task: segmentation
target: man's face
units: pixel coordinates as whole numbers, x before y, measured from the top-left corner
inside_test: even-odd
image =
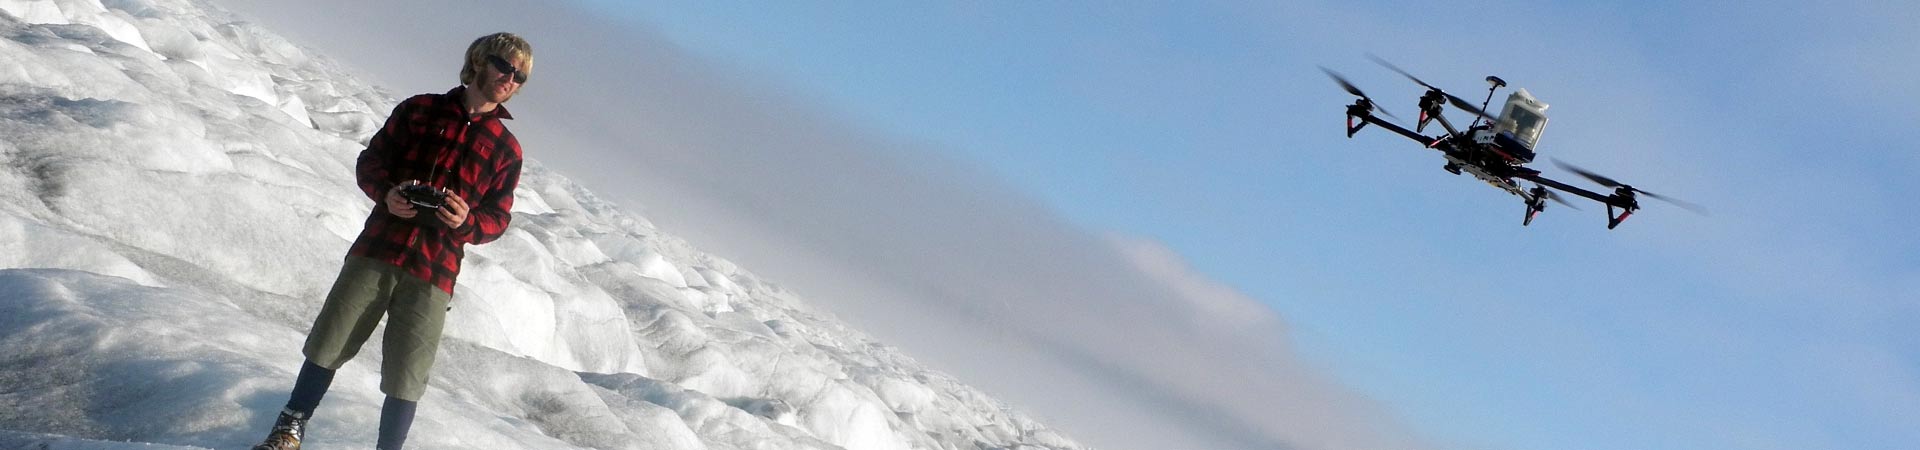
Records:
[[[478,90],[491,102],[498,103],[505,103],[516,93],[526,79],[524,62],[498,56],[489,56],[480,73]]]

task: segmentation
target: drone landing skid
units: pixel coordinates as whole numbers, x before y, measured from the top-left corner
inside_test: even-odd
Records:
[[[1525,203],[1526,211],[1523,221],[1523,226],[1529,226],[1536,215],[1544,210],[1546,201],[1549,197],[1550,193],[1546,192],[1546,188],[1537,186],[1529,192]]]
[[[1614,205],[1609,204],[1608,210],[1609,220],[1607,229],[1612,230],[1634,213],[1633,209],[1623,209],[1618,216],[1614,216]]]

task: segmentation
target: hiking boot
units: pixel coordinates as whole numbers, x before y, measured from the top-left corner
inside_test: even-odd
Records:
[[[263,442],[253,447],[252,450],[299,450],[304,436],[305,425],[309,419],[300,417],[284,410],[279,416],[269,434]]]

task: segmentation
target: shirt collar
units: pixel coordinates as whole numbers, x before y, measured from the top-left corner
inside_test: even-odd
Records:
[[[454,108],[459,110],[465,114],[464,99],[464,94],[467,87],[463,84],[452,89],[445,94],[447,99],[451,101]],[[491,118],[497,118],[503,120],[511,120],[513,117],[504,104],[499,104],[493,111],[486,113],[480,114],[480,120],[485,120]]]

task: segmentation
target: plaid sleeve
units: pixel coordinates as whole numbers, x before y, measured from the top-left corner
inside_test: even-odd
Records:
[[[520,147],[516,139],[510,135],[503,138],[507,147],[503,149],[505,157],[504,165],[495,171],[495,176],[489,183],[490,187],[486,196],[470,206],[468,221],[455,234],[457,239],[470,244],[485,244],[498,239],[506,230],[511,220],[511,212],[516,188],[520,177],[522,164]]]
[[[378,205],[382,203],[385,194],[395,183],[391,178],[391,166],[392,152],[404,147],[403,139],[407,131],[406,125],[412,108],[412,101],[404,101],[397,105],[383,126],[370,140],[366,149],[359,154],[356,163],[356,179],[361,190]]]

